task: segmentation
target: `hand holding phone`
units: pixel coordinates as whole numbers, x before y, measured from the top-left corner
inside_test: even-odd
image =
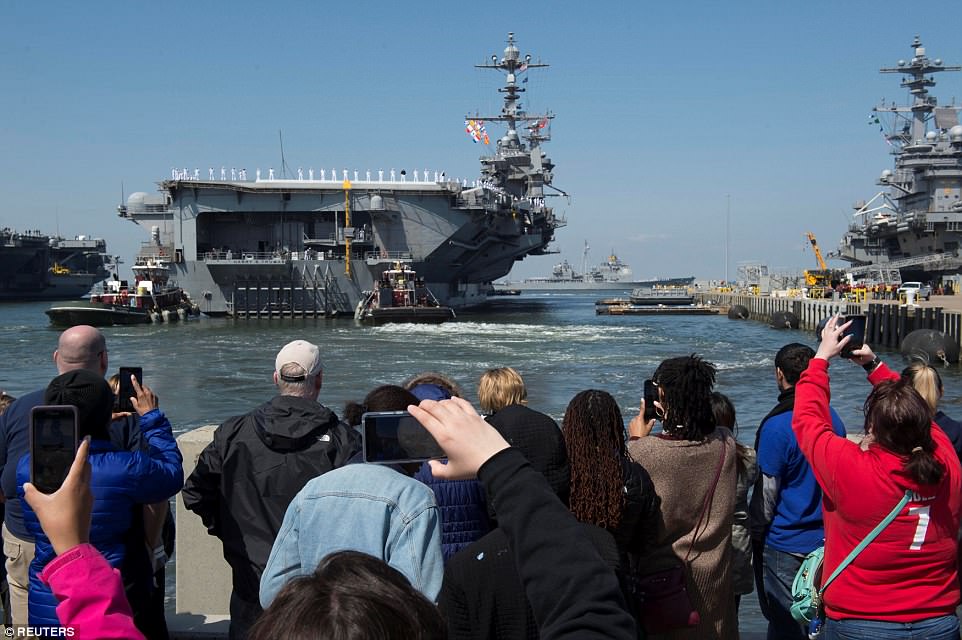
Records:
[[[29,440],[30,450],[30,482],[42,493],[49,494],[58,490],[63,483],[73,462],[78,446],[78,413],[76,407],[68,405],[35,406],[31,411]]]
[[[422,462],[426,460],[443,458],[445,454],[430,433],[407,410],[393,412],[369,412],[362,415],[362,448],[364,461],[383,464],[390,464],[414,462]]]
[[[143,378],[143,372],[141,367],[120,367],[118,376],[119,380],[119,389],[118,393],[119,411],[124,412],[134,412],[135,408],[132,401],[137,395],[132,376],[136,379],[136,384],[141,385]]]
[[[441,443],[448,458],[447,464],[435,460],[430,463],[432,473],[435,478],[456,480],[476,477],[479,468],[488,460],[498,452],[509,447],[502,435],[490,424],[483,419],[469,402],[459,397],[441,401],[424,400],[418,405],[409,406],[409,412]]]
[[[866,316],[862,315],[849,315],[844,317],[844,322],[849,324],[848,328],[843,332],[842,337],[850,336],[849,342],[843,347],[840,353],[840,357],[845,358],[851,358],[853,352],[861,348],[864,344],[864,340],[866,325]]]
[[[660,397],[658,387],[651,379],[644,380],[644,389],[643,393],[645,410],[644,411],[644,420],[648,422],[657,418],[657,408],[655,403],[659,401]]]
[[[90,489],[90,466],[87,462],[89,439],[85,438],[79,446],[62,486],[55,492],[49,495],[42,493],[31,482],[24,486],[24,498],[34,511],[55,552],[59,555],[78,545],[89,541],[89,534],[93,504],[93,495]]]

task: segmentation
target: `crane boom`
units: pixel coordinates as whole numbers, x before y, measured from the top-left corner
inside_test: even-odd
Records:
[[[824,259],[817,243],[816,238],[812,232],[807,232],[806,235],[813,249],[820,270],[827,271],[828,267]]]

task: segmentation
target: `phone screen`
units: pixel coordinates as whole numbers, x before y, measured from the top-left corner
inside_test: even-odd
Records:
[[[644,381],[644,397],[645,407],[644,420],[647,422],[656,418],[657,417],[656,410],[655,401],[659,400],[659,395],[657,386],[652,380],[648,379]]]
[[[405,411],[399,412],[369,412],[362,415],[362,425],[363,457],[365,462],[386,463],[418,462],[446,457],[444,453],[433,437],[415,418]]]
[[[142,367],[121,367],[119,370],[118,410],[122,412],[133,412],[134,408],[130,400],[131,397],[135,397],[136,393],[130,380],[131,374],[136,377],[138,384],[143,384],[142,374]]]
[[[40,491],[47,494],[55,492],[63,483],[73,462],[78,444],[78,414],[75,406],[39,406],[32,409],[30,427],[31,483]]]
[[[853,351],[862,347],[864,343],[864,338],[866,326],[866,316],[862,315],[845,316],[844,321],[847,322],[851,321],[851,324],[843,335],[849,335],[852,337],[842,350],[840,356],[844,358],[850,358]]]

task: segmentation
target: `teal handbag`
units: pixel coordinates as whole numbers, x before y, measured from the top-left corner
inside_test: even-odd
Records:
[[[821,586],[817,586],[821,582],[824,547],[820,547],[808,554],[803,561],[793,581],[791,613],[794,619],[808,628],[813,621],[822,618],[822,601],[825,590],[841,572],[846,567],[895,519],[900,511],[910,501],[911,491],[907,490],[904,496],[892,511],[855,547]]]

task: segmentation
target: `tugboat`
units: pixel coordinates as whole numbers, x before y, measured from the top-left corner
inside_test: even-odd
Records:
[[[116,275],[106,282],[103,289],[92,294],[88,303],[58,305],[46,311],[52,324],[60,326],[75,326],[81,324],[100,326],[170,322],[187,319],[190,315],[199,315],[199,307],[193,303],[182,289],[169,281],[170,269],[167,260],[161,256],[140,257],[132,267],[135,280],[132,288],[127,281],[119,280]]]
[[[356,307],[355,318],[359,322],[377,325],[392,322],[425,323],[440,323],[456,318],[453,308],[441,305],[425,284],[424,280],[417,277],[415,271],[405,264],[396,261],[392,268],[383,271],[375,290],[368,292]]]

